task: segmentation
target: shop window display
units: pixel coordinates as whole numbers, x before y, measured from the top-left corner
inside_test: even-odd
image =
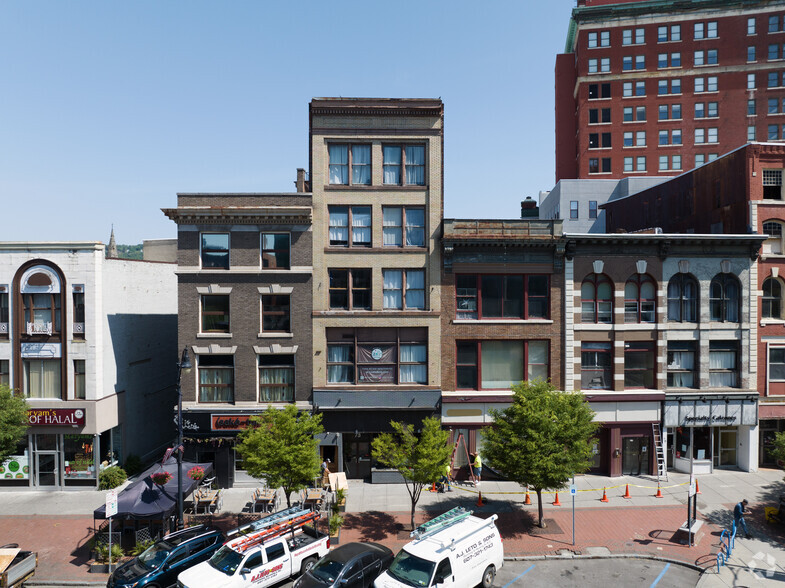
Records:
[[[71,434],[73,435],[64,435],[64,476],[66,481],[73,480],[90,480],[92,484],[96,478],[94,453],[94,437],[90,435]]]
[[[3,485],[21,485],[28,486],[30,478],[30,465],[29,442],[26,435],[19,443],[14,454],[9,456],[8,459],[0,464],[0,480]]]

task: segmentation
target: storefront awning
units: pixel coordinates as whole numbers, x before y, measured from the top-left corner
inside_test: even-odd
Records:
[[[749,394],[726,394],[696,393],[680,395],[667,395],[664,407],[664,426],[669,427],[736,426],[741,425],[754,426],[758,424],[758,408],[757,395]]]
[[[434,410],[440,408],[441,390],[427,389],[429,390],[317,390],[313,390],[313,403],[315,408],[322,411],[331,410],[363,409],[368,410]]]
[[[759,406],[759,418],[762,420],[766,420],[785,419],[785,404],[765,404],[761,403]]]

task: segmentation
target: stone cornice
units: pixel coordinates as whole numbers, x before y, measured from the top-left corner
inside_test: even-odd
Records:
[[[161,209],[166,216],[178,224],[275,224],[308,225],[312,224],[312,208],[308,206],[182,206],[175,208],[165,208]]]

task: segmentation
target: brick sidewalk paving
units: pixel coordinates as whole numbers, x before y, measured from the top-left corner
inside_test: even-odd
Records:
[[[557,555],[563,550],[586,554],[592,552],[588,548],[604,547],[611,553],[630,553],[662,557],[704,567],[714,564],[719,538],[719,527],[705,523],[696,545],[690,548],[677,542],[675,532],[685,519],[685,507],[675,506],[596,508],[575,509],[576,545],[572,546],[572,512],[570,508],[547,510],[544,515],[549,527],[542,531],[535,527],[537,511],[535,505],[499,513],[498,526],[503,537],[505,556]],[[0,545],[12,542],[39,553],[39,566],[34,580],[73,581],[88,583],[106,582],[106,574],[92,574],[87,571],[88,552],[85,544],[92,535],[93,518],[81,516],[0,516]],[[347,513],[340,538],[341,543],[353,541],[376,541],[386,545],[396,552],[410,539],[404,529],[409,522],[409,512],[386,513],[371,511],[364,513]],[[216,517],[215,524],[223,528],[233,526],[234,521],[230,514],[224,519]],[[416,519],[418,524],[440,513],[418,511]],[[482,517],[491,516],[484,508],[476,514]]]

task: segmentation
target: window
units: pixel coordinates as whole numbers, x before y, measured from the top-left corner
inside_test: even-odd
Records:
[[[636,29],[626,29],[622,31],[622,45],[645,44],[645,30],[642,28],[638,28]]]
[[[85,305],[84,292],[72,292],[73,312],[73,339],[85,339]],[[0,293],[0,323],[4,322],[3,319],[3,295]],[[6,297],[5,308],[5,323],[8,319],[7,297]]]
[[[23,388],[25,397],[30,398],[58,399],[62,398],[61,381],[61,367],[59,359],[23,359]]]
[[[597,218],[597,201],[590,200],[589,203],[589,218]]]
[[[658,106],[658,120],[681,119],[681,104],[675,104],[667,105],[663,104]]]
[[[427,330],[418,328],[377,328],[371,329],[327,328],[327,363],[328,383],[371,384],[395,383],[400,384],[428,384],[427,355]]]
[[[737,278],[730,274],[721,273],[714,277],[710,284],[710,316],[712,321],[729,322],[739,322],[740,292],[740,286]]]
[[[679,273],[673,276],[669,282],[667,291],[668,303],[668,320],[679,322],[697,322],[697,316],[698,284],[694,278],[686,274]]]
[[[705,154],[696,154],[695,159],[695,165],[696,167],[702,165],[706,162],[706,158]]]
[[[201,260],[202,268],[217,269],[229,269],[229,233],[201,233]]]
[[[371,206],[329,206],[329,234],[330,246],[345,247],[371,247]]]
[[[648,275],[636,274],[628,279],[625,285],[625,323],[637,323],[644,322],[651,323],[655,322],[656,284]]]
[[[705,59],[705,53],[703,50],[699,50],[694,52],[694,65],[697,66],[702,66],[706,64]]]
[[[637,131],[635,134],[635,145],[639,147],[643,147],[646,146],[646,132],[644,131]]]
[[[699,103],[695,103],[695,118],[714,118],[718,116],[718,102],[711,102],[705,103],[701,102]],[[754,101],[752,101],[754,105]]]
[[[639,106],[637,107],[626,107],[623,109],[624,117],[625,122],[646,122],[646,106]]]
[[[694,23],[694,40],[705,39],[705,23]]]
[[[671,168],[674,170],[681,170],[682,168],[682,156],[680,155],[673,155],[672,157],[672,161]]]
[[[588,48],[594,48],[598,47],[598,33],[596,32],[589,32],[588,35],[587,44]]]
[[[605,73],[611,72],[610,71],[610,58],[602,58],[600,61],[600,72]]]
[[[328,148],[329,162],[329,184],[358,185],[371,185],[371,145],[330,144]],[[351,168],[351,174],[348,173]]]
[[[623,71],[637,70],[641,70],[645,69],[645,56],[641,55],[635,56],[624,56],[622,61],[623,68],[622,66]]]
[[[777,278],[769,277],[764,280],[762,287],[763,292],[762,303],[762,318],[767,318],[782,319],[782,287],[781,283]]]
[[[383,309],[425,309],[425,274],[424,270],[383,270]]]
[[[632,172],[634,168],[633,167],[633,157],[624,157],[624,172]]]
[[[668,343],[667,356],[667,386],[678,388],[694,388],[696,383],[695,372],[695,342],[691,341],[674,341]]]
[[[9,334],[9,301],[8,286],[0,286],[0,338],[8,338]]]
[[[632,131],[628,131],[623,133],[623,146],[626,147],[632,147],[634,144],[634,134]]]
[[[74,399],[86,399],[86,383],[85,360],[74,360]]]
[[[599,173],[599,158],[590,158],[588,162],[589,172],[590,173]],[[576,217],[572,217],[572,209],[571,212],[571,218],[577,218],[577,215]]]
[[[633,83],[631,82],[623,82],[623,97],[629,97],[633,96]]]
[[[754,46],[748,46],[747,49],[747,60],[748,62],[752,62],[756,61],[756,47]]]
[[[681,129],[672,129],[671,132],[671,144],[674,145],[681,145],[682,143],[682,136]]]
[[[780,19],[779,15],[772,15],[774,16],[769,16],[768,21],[768,33],[780,32]]]
[[[578,219],[579,217],[579,202],[577,201],[570,201],[570,218],[573,219]]]
[[[201,333],[230,333],[230,295],[201,295]]]
[[[707,130],[707,142],[710,143],[717,143],[718,141],[718,128],[714,127],[709,127]]]
[[[642,28],[636,28],[635,31],[635,43],[638,44],[644,44],[645,42],[645,30]]]
[[[233,384],[234,360],[233,355],[198,355],[199,371],[199,402],[208,403],[216,402],[225,403],[234,403]]]
[[[706,142],[705,139],[705,129],[699,128],[700,129],[695,129],[695,131],[694,140],[695,144],[702,144]]]
[[[456,319],[490,319],[499,318],[516,319],[547,318],[549,311],[549,281],[546,275],[491,275],[457,274],[456,279]]]
[[[640,171],[646,171],[646,157],[644,156],[639,156],[637,157],[636,158],[636,171],[642,172]]]
[[[779,346],[769,347],[769,358],[768,381],[785,381],[785,347]]]
[[[772,141],[779,140],[780,136],[779,131],[779,125],[775,124],[771,125],[767,125],[767,140]]]
[[[767,59],[771,61],[772,60],[779,60],[781,55],[780,50],[780,44],[769,44],[767,50]]]
[[[385,247],[425,247],[425,213],[424,208],[412,207],[383,207],[383,243]]]
[[[659,171],[668,171],[669,159],[667,155],[664,155],[659,157]]]
[[[612,347],[611,343],[597,342],[581,342],[581,389],[613,389],[613,362]]]
[[[747,127],[747,140],[750,141],[755,141],[756,139],[756,129],[754,125],[752,125]]]
[[[581,322],[586,323],[613,323],[613,285],[609,278],[603,274],[590,274],[583,282],[581,288]]]
[[[588,100],[605,99],[611,97],[611,83],[603,83],[601,84],[589,84],[588,89],[589,93]]]
[[[271,355],[258,355],[259,381],[259,402],[293,402],[295,387],[295,355],[271,354]]]
[[[650,342],[635,341],[631,342],[625,342],[624,363],[624,385],[625,389],[632,388],[644,388],[651,389],[655,387],[655,380],[654,373],[655,361],[654,344]]]
[[[425,185],[425,145],[413,145],[403,146],[397,145],[395,146],[383,146],[383,180],[385,185]]]
[[[738,365],[737,361],[738,349],[738,345],[736,341],[710,341],[709,373],[710,387],[738,387]]]
[[[601,169],[602,173],[610,173],[611,171],[611,158],[602,158],[601,161]]]
[[[590,133],[589,136],[589,149],[595,148],[593,149],[599,148],[599,134],[597,133]]]
[[[767,101],[767,114],[777,114],[779,111],[779,104],[780,102],[778,98],[769,98]],[[750,114],[749,109],[749,99],[748,102],[748,115]]]
[[[645,87],[645,82],[643,81],[639,81],[635,82],[635,96],[639,96],[638,97],[647,95],[646,94]]]
[[[59,334],[61,327],[61,294],[39,293],[23,293],[24,319],[23,332],[28,335],[38,335],[43,334],[48,335]]]
[[[756,19],[753,17],[751,17],[747,19],[747,35],[755,35],[756,33]]]
[[[611,108],[604,108],[602,109],[589,109],[589,124],[611,123]]]
[[[9,360],[0,360],[0,385],[10,386],[10,379],[9,364],[10,364]]]
[[[768,236],[767,240],[763,243],[762,250],[764,254],[782,254],[783,250],[782,245],[782,233],[783,235],[782,224],[778,221],[768,221],[763,223],[763,233]]]
[[[261,257],[263,269],[290,269],[290,233],[261,233]]]
[[[671,53],[670,56],[670,62],[669,67],[681,67],[681,53],[676,52],[678,53]]]
[[[769,72],[767,76],[767,87],[772,88],[781,87],[785,85],[785,72]]]
[[[290,315],[290,295],[271,294],[269,295],[262,295],[262,332],[282,332],[287,333],[291,332]]]
[[[549,341],[493,340],[491,341],[456,341],[456,384],[458,389],[503,389],[508,390],[510,386],[524,380],[547,379],[549,374]]]
[[[658,42],[669,42],[667,41],[675,42],[681,40],[681,25],[671,25],[670,27],[666,26],[658,26]]]
[[[747,86],[746,84],[747,89],[755,89],[756,87],[756,78],[754,73],[749,73],[751,74],[747,74]]]
[[[371,269],[328,269],[329,279],[329,309],[336,309],[353,310],[360,309],[371,310]]]
[[[658,95],[677,94],[681,94],[681,79],[675,78],[670,80],[670,91],[669,88],[668,80],[658,80]]]
[[[763,169],[763,198],[771,200],[782,200],[782,169]]]
[[[718,55],[716,49],[710,49],[708,50],[700,50],[694,52],[694,66],[715,65],[718,63]]]
[[[622,31],[622,44],[626,46],[627,45],[632,45],[633,43],[633,30],[631,29],[626,29]]]

